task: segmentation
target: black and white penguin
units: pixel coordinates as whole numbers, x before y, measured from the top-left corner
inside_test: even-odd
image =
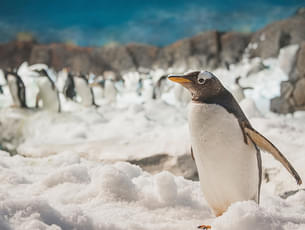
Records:
[[[39,106],[39,102],[41,99],[43,107],[43,108],[50,111],[60,112],[61,110],[61,106],[58,91],[54,82],[50,77],[46,70],[44,69],[40,69],[42,70],[35,70],[39,75],[38,80],[37,78],[37,83],[39,90],[39,91],[36,97],[36,108],[40,107]]]
[[[260,149],[264,150],[272,154],[274,158],[281,162],[284,167],[293,175],[299,185],[302,183],[300,176],[280,151],[266,138],[254,129],[230,92],[226,90],[216,76],[209,72],[205,71],[195,71],[180,75],[169,75],[169,79],[180,84],[191,92],[192,98],[191,107],[189,113],[189,127],[191,139],[192,153],[196,163],[199,175],[201,188],[206,200],[214,212],[216,216],[222,215],[232,203],[239,201],[253,200],[259,203],[262,172]],[[209,228],[209,226],[201,226],[201,228]]]
[[[85,106],[90,106],[92,105],[97,106],[95,102],[93,91],[89,84],[87,77],[83,74],[79,74],[74,77],[74,79],[75,89],[77,94],[81,99],[81,104]]]
[[[167,79],[167,75],[164,75],[160,77],[157,81],[155,86],[155,90],[156,98],[161,98],[163,93],[166,91]]]
[[[111,104],[116,102],[117,96],[117,89],[115,85],[115,83],[113,79],[106,79],[105,82],[104,93],[104,97],[108,104]]]
[[[19,75],[14,71],[11,71],[7,70],[9,71],[4,71],[4,75],[8,85],[11,96],[12,96],[13,104],[14,107],[27,108],[28,108],[26,102],[26,89],[24,83]]]
[[[234,97],[235,98],[237,102],[241,102],[245,97],[244,91],[247,90],[251,90],[254,88],[252,87],[244,87],[240,85],[240,82],[241,76],[239,76],[235,79],[234,84],[231,88],[231,92]]]
[[[0,85],[0,93],[1,95],[4,94],[3,87],[3,85]]]
[[[76,99],[76,95],[75,84],[73,77],[73,75],[69,72],[68,71],[67,76],[63,90],[63,93],[67,99],[69,99],[73,101]]]

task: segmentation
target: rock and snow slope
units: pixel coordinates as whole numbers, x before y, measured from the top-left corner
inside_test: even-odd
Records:
[[[171,104],[174,100],[170,93],[164,96],[164,101],[153,101],[142,103],[143,100],[121,95],[116,105],[103,105],[99,109],[87,108],[71,103],[66,103],[62,115],[43,111],[36,112],[5,108],[0,109],[1,138],[2,142],[17,147],[17,152],[22,155],[11,156],[4,151],[0,151],[0,230],[15,229],[25,230],[36,229],[42,230],[75,229],[87,230],[104,229],[114,230],[159,229],[194,229],[201,224],[211,224],[214,230],[252,230],[261,229],[300,230],[305,229],[305,196],[304,185],[298,187],[293,179],[284,168],[267,153],[263,153],[264,177],[260,207],[251,201],[234,203],[223,216],[215,218],[211,212],[200,191],[199,182],[187,180],[180,176],[175,175],[176,171],[168,172],[163,169],[173,169],[172,165],[178,165],[177,157],[185,155],[189,150],[187,119],[187,108]],[[279,147],[295,167],[305,181],[305,122],[305,114],[300,112],[294,115],[281,116],[272,114],[268,110],[269,99],[279,94],[279,82],[288,77],[279,70],[276,59],[265,62],[270,67],[248,77],[243,77],[241,83],[255,88],[245,94],[248,98],[240,103],[253,126]],[[138,160],[157,154],[166,154],[172,157],[161,167],[152,169],[151,174],[136,166],[125,161]],[[236,75],[245,76],[253,64],[246,62],[238,66],[234,66],[229,72],[221,68],[215,71],[227,87],[231,86]],[[279,196],[285,193],[289,195],[285,200]],[[290,191],[301,190],[295,193]]]

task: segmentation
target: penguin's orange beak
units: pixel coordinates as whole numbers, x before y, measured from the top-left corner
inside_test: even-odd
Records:
[[[188,76],[184,75],[169,75],[168,78],[169,80],[179,83],[188,83],[192,81],[186,77]]]

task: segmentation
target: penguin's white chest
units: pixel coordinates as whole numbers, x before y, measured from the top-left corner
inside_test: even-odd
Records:
[[[38,86],[39,90],[39,94],[43,102],[43,108],[47,109],[48,110],[57,112],[59,108],[59,102],[57,92],[55,88],[53,89],[51,82],[45,77],[40,77],[37,81]]]
[[[191,143],[199,175],[201,187],[205,198],[214,211],[217,216],[223,213],[233,202],[245,200],[257,200],[259,177],[257,158],[256,154],[256,150],[252,144],[248,145],[244,143],[243,135],[237,119],[233,114],[229,113],[221,106],[213,104],[201,104],[192,102],[189,117],[189,124],[191,139]]]
[[[90,106],[92,103],[92,96],[89,85],[87,83],[84,79],[80,78],[74,78],[76,91],[77,93],[81,98],[81,103],[86,106]]]
[[[116,100],[116,96],[117,94],[116,89],[113,82],[112,82],[108,80],[106,80],[105,83],[105,88],[104,93],[106,100],[109,100],[107,101],[112,102]]]

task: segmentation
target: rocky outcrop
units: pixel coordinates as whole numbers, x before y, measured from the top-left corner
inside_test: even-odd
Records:
[[[281,83],[281,92],[280,96],[275,98],[271,100],[271,110],[278,113],[291,113],[300,110],[305,110],[305,42],[302,42],[296,56],[293,71],[290,72],[289,76],[289,80]]]
[[[225,63],[231,64],[239,61],[250,40],[251,35],[235,32],[224,33],[215,31],[207,31],[188,39],[180,40],[160,50],[155,66],[166,69],[171,67],[183,71],[187,69],[203,69],[201,68],[213,69]]]
[[[252,38],[250,43],[252,44],[250,51],[250,57],[259,57],[263,58],[274,57],[278,56],[279,50],[283,47],[293,44],[297,44],[305,40],[305,12],[304,8],[300,8],[297,12],[293,17],[272,23],[255,33]]]
[[[233,64],[239,62],[241,58],[244,51],[248,45],[250,41],[251,37],[251,34],[245,33],[233,32],[229,32],[224,34],[221,36],[221,56],[220,58],[223,64]]]
[[[70,44],[38,44],[34,41],[23,42],[19,41],[12,42],[0,45],[0,68],[14,67],[18,67],[22,62],[27,61],[31,64],[40,63],[44,63],[58,70],[68,66],[72,71],[91,72],[100,74],[108,70],[118,73],[122,73],[139,69],[160,68],[164,69],[173,68],[181,72],[191,69],[213,69],[220,66],[231,64],[239,62],[246,49],[250,57],[259,57],[263,58],[274,57],[278,55],[281,48],[292,44],[298,44],[305,39],[305,11],[302,7],[295,15],[290,18],[273,23],[253,34],[246,34],[238,32],[230,32],[208,31],[199,34],[190,38],[183,39],[164,47],[157,47],[149,45],[135,43],[124,45],[114,43],[101,47],[80,47]],[[293,78],[302,74],[300,73],[288,73]],[[287,69],[292,67],[288,62]]]
[[[70,44],[39,44],[32,42],[13,42],[0,45],[0,68],[14,67],[18,67],[22,62],[27,61],[31,64],[44,63],[58,71],[66,67],[75,72],[92,72],[101,75],[104,71],[111,70],[118,73],[144,68],[145,69],[158,68],[167,69],[172,67],[182,71],[189,69],[203,69],[201,68],[213,69],[225,63],[234,63],[238,62],[250,39],[250,35],[234,32],[225,33],[214,31],[207,31],[190,38],[184,39],[162,48],[149,45],[132,43],[131,44],[123,45],[113,43],[102,47],[80,47]]]
[[[139,67],[151,69],[153,63],[155,63],[157,56],[159,52],[160,48],[154,46],[143,44],[133,43],[129,43],[131,44],[127,44],[126,47],[127,51],[132,59],[134,64],[136,68],[141,68]]]
[[[8,43],[2,44],[0,44],[0,67],[5,68],[13,68],[17,67],[22,64],[25,60],[29,60],[33,46],[35,45],[35,43],[31,41],[29,42],[25,42],[13,41]]]
[[[43,45],[35,45],[32,50],[29,61],[30,64],[44,63],[58,71],[66,67],[70,69],[75,72],[85,72],[83,73],[93,72],[97,74],[101,74],[106,70],[112,69],[112,67],[105,62],[99,53],[92,48],[79,47],[74,45],[66,44],[57,44]]]

